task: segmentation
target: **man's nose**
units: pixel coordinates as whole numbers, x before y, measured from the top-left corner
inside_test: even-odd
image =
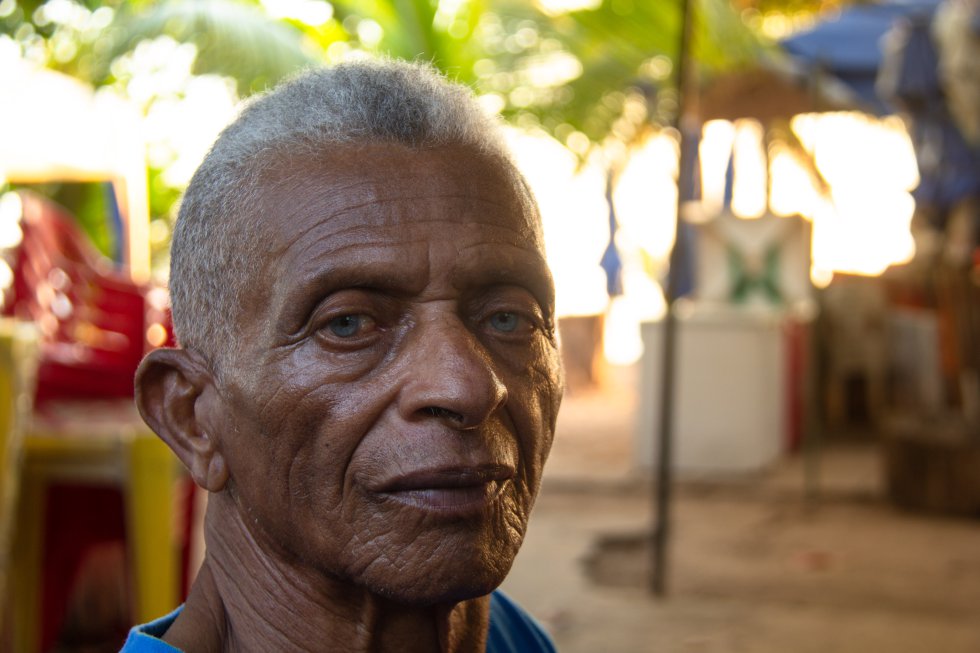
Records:
[[[436,419],[457,430],[467,430],[476,428],[485,422],[494,411],[506,401],[507,390],[495,371],[492,359],[473,332],[457,316],[445,316],[417,325],[412,336],[410,362],[406,374],[406,381],[399,394],[398,409],[403,418],[410,421]]]

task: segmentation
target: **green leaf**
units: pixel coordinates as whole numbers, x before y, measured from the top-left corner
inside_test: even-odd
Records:
[[[109,30],[110,45],[105,51],[101,63],[104,76],[112,60],[135,47],[141,41],[167,35],[179,42],[192,43],[198,48],[193,73],[198,74],[219,74],[236,79],[240,96],[269,87],[301,68],[319,61],[318,53],[307,51],[303,44],[303,34],[292,26],[272,19],[256,7],[231,0],[169,0],[149,5],[144,10],[128,11],[121,8]]]

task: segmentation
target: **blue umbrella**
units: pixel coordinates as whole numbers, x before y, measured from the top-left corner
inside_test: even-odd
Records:
[[[781,41],[782,48],[807,69],[829,74],[841,80],[860,103],[870,110],[880,114],[890,113],[891,109],[875,92],[876,77],[883,60],[881,39],[893,26],[897,20],[906,17],[922,16],[930,18],[942,0],[892,0],[878,4],[856,5],[843,10],[835,16],[819,23],[811,29],[801,32]]]
[[[939,58],[931,33],[931,21],[921,16],[898,20],[883,40],[885,55],[878,77],[877,90],[884,99],[901,110],[907,116],[916,149],[921,181],[913,194],[919,203],[939,210],[934,217],[943,226],[947,210],[966,197],[980,195],[980,151],[970,147],[952,120],[946,105],[938,73]]]
[[[899,109],[908,119],[917,154],[921,181],[914,195],[920,204],[939,209],[936,218],[942,223],[947,210],[965,197],[980,193],[980,153],[968,145],[951,119],[943,96],[938,70],[938,57],[930,29],[932,18],[942,0],[892,0],[884,3],[854,6],[806,31],[784,40],[781,46],[799,62],[813,70],[820,70],[842,80],[867,108],[879,114],[892,113]]]
[[[882,99],[910,114],[942,112],[944,104],[938,70],[939,56],[930,32],[931,16],[914,16],[896,20],[880,42],[883,58],[877,74],[876,91]]]

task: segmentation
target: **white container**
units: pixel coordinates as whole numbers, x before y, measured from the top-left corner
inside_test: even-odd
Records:
[[[787,425],[787,358],[784,332],[785,312],[777,309],[755,310],[729,306],[715,306],[686,312],[678,311],[676,341],[679,348],[675,365],[673,462],[675,470],[685,476],[724,475],[756,471],[774,462],[785,449]],[[648,322],[640,326],[645,352],[641,360],[640,390],[634,446],[636,467],[649,470],[655,461],[654,448],[659,435],[662,358],[662,322]]]

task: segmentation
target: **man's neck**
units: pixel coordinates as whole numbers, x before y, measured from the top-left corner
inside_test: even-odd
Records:
[[[206,522],[207,555],[182,612],[163,639],[186,653],[211,653],[261,651],[440,651],[444,653],[466,653],[484,650],[489,619],[489,597],[433,607],[417,607],[398,604],[304,566],[286,562],[256,541],[227,496],[212,495]]]

